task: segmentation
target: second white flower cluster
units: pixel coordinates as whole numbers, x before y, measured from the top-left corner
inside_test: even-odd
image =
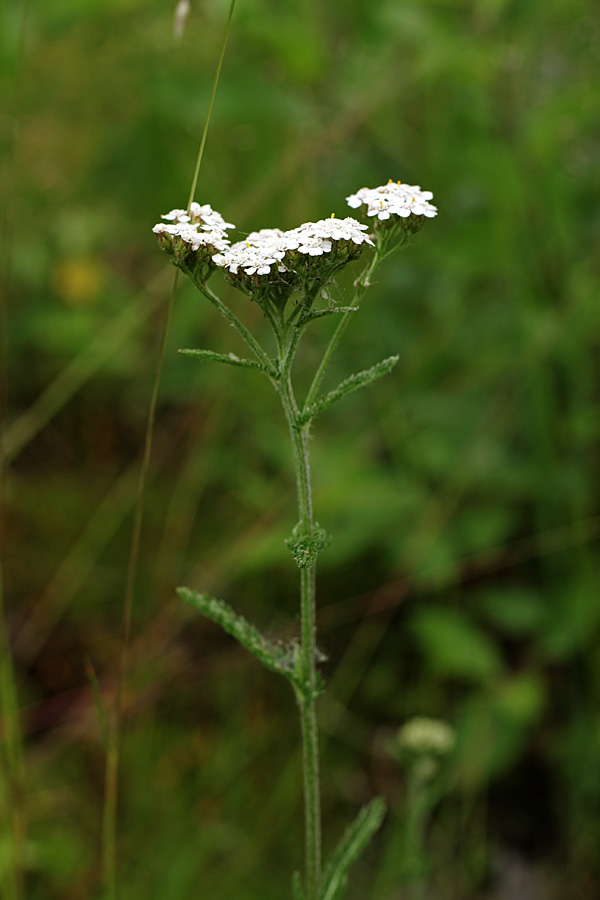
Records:
[[[388,183],[376,188],[362,188],[355,194],[351,195],[346,198],[348,205],[355,209],[365,205],[367,209],[367,216],[372,217],[376,216],[380,221],[388,220],[392,216],[407,218],[411,216],[422,216],[429,218],[437,216],[437,207],[429,202],[433,197],[432,191],[424,191],[417,185],[408,185],[399,181],[395,182],[390,179]]]
[[[358,246],[364,243],[373,244],[372,240],[364,233],[369,228],[349,217],[339,220],[333,218],[307,223],[288,231],[277,229],[263,229],[249,234],[245,240],[235,243],[227,250],[212,257],[215,264],[226,269],[233,274],[237,274],[240,269],[247,275],[266,275],[273,271],[286,272],[287,268],[283,262],[285,255],[294,252],[310,257],[322,256],[331,251],[335,242],[346,241]]]

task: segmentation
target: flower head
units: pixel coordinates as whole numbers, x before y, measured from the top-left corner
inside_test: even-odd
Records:
[[[389,750],[407,769],[408,776],[414,783],[422,788],[435,779],[441,770],[444,757],[451,753],[456,743],[455,731],[446,721],[422,716],[417,716],[408,721],[399,729],[393,742],[389,744]]]
[[[225,230],[235,227],[226,221],[207,204],[202,206],[194,201],[190,206],[189,212],[183,209],[174,209],[160,217],[167,221],[156,224],[152,230],[157,236],[161,248],[170,255],[177,264],[192,268],[199,264],[211,267],[214,251],[222,251],[228,248],[230,243]]]
[[[397,737],[399,744],[403,749],[418,755],[432,754],[438,756],[443,756],[447,754],[453,749],[456,740],[454,730],[446,721],[422,716],[416,716],[399,729]]]
[[[333,216],[327,219],[306,223],[287,233],[290,249],[296,249],[300,252],[312,255],[320,255],[333,249],[335,242],[344,241],[358,246],[365,242],[373,246],[373,242],[368,235],[364,233],[369,228],[350,217],[340,220]],[[297,249],[291,246],[297,241]]]
[[[182,209],[175,209],[166,214],[162,215],[161,218],[179,223],[188,223],[202,228],[202,230],[211,231],[224,231],[236,227],[231,223],[226,222],[220,214],[212,209],[209,204],[201,205],[194,201],[190,205],[189,211]]]
[[[284,231],[276,229],[263,229],[250,233],[245,240],[237,242],[230,247],[212,257],[213,264],[224,269],[225,278],[260,303],[271,300],[278,306],[283,306],[295,287],[295,274],[287,268],[283,261],[287,251]]]
[[[223,252],[213,256],[213,263],[227,270],[234,275],[243,274],[250,275],[268,275],[279,272],[285,272],[286,268],[281,262],[285,256],[286,248],[283,238],[284,232],[279,229],[263,229],[259,231],[250,233],[245,240],[237,242]]]
[[[366,206],[366,213],[368,217],[376,217],[379,222],[384,222],[396,217],[403,219],[412,219],[403,226],[408,230],[419,230],[414,226],[420,227],[424,218],[431,218],[437,216],[437,207],[429,202],[433,197],[432,191],[424,191],[417,185],[408,185],[390,180],[387,184],[374,188],[363,188],[346,198],[348,205],[352,208],[357,209]]]
[[[265,229],[250,233],[244,241],[237,242],[222,252],[213,256],[213,262],[224,269],[234,281],[252,279],[246,287],[264,287],[271,283],[280,288],[285,285],[287,290],[279,293],[280,299],[289,294],[306,273],[307,265],[315,274],[315,263],[310,263],[311,258],[326,257],[329,265],[320,267],[324,278],[329,277],[331,265],[338,267],[358,255],[364,243],[373,243],[365,232],[368,227],[349,217],[343,220],[333,218],[307,223],[291,230]]]

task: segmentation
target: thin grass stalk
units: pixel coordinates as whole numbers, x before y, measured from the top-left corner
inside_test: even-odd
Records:
[[[9,192],[4,205],[1,230],[0,273],[0,792],[0,838],[5,847],[4,874],[0,869],[0,884],[8,900],[21,900],[24,894],[25,851],[26,847],[25,782],[25,766],[15,673],[13,663],[6,614],[4,589],[5,511],[7,460],[5,445],[5,426],[8,395],[7,333],[9,287],[12,258],[12,223],[14,216],[14,188],[16,184],[15,169],[18,138],[20,101],[22,86],[22,66],[25,55],[29,6],[29,0],[21,0],[12,104],[12,119],[7,160]]]
[[[230,6],[225,28],[224,36],[215,72],[208,110],[200,143],[188,201],[188,211],[193,201],[197,185],[201,163],[203,157],[208,129],[215,98],[223,61],[228,41],[236,0],[231,0]]]
[[[105,774],[105,785],[102,828],[103,866],[103,878],[106,892],[109,900],[117,900],[118,895],[116,861],[116,819],[118,799],[118,786],[123,685],[127,664],[127,658],[130,640],[134,590],[140,550],[145,493],[150,461],[160,380],[169,325],[179,274],[175,271],[164,320],[144,442],[144,450],[138,483],[134,523],[128,565],[121,626],[121,640],[114,695],[109,724]]]
[[[0,874],[0,882],[7,900],[20,900],[24,895],[24,885],[26,822],[24,807],[25,769],[15,676],[11,655],[5,614],[2,565],[0,560],[0,834],[5,842],[5,872]]]
[[[173,280],[164,320],[153,387],[148,416],[137,496],[135,517],[129,556],[121,628],[121,641],[114,696],[109,724],[108,742],[106,758],[102,835],[102,866],[104,887],[108,900],[118,900],[118,887],[116,857],[117,831],[116,820],[117,816],[123,686],[126,670],[131,630],[134,591],[138,565],[146,484],[151,454],[158,395],[168,331],[179,275],[176,270]],[[229,35],[236,0],[232,0],[226,24],[224,36],[214,78],[211,96],[198,152],[188,204],[189,211],[195,192],[220,73]]]

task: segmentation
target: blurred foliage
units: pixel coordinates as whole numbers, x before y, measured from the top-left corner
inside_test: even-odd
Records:
[[[344,213],[346,194],[393,177],[433,190],[440,212],[375,284],[330,368],[330,385],[394,352],[401,355],[394,373],[362,395],[353,395],[318,422],[312,443],[317,516],[334,540],[320,562],[321,631],[330,691],[322,702],[325,835],[332,846],[363,800],[382,791],[393,809],[370,856],[353,878],[350,898],[363,896],[378,869],[375,900],[400,897],[398,853],[406,783],[384,751],[386,733],[417,713],[445,718],[458,730],[448,788],[428,829],[429,875],[437,899],[502,897],[509,852],[539,880],[540,898],[599,895],[600,787],[599,350],[600,12],[587,0],[377,0],[238,1],[197,194],[245,231]],[[112,683],[138,465],[170,276],[149,230],[163,211],[185,205],[229,0],[194,0],[183,38],[172,41],[173,3],[156,0],[14,0],[0,8],[0,134],[7,298],[7,447],[12,457],[7,488],[6,591],[28,750],[29,893],[30,900],[77,900],[97,894],[103,753],[85,666],[89,656],[106,691]],[[283,543],[296,519],[285,426],[266,380],[177,356],[178,346],[238,351],[235,335],[188,286],[181,285],[170,329],[146,511],[127,702],[120,843],[124,895],[133,900],[282,898],[301,856],[301,793],[295,715],[289,692],[173,596],[178,583],[217,593],[276,637],[296,633],[296,571]],[[222,286],[241,317],[260,331],[260,311]],[[332,325],[314,327],[305,356],[314,361]]]

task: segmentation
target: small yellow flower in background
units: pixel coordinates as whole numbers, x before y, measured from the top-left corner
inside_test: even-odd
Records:
[[[64,259],[57,262],[52,271],[52,286],[60,298],[69,305],[76,306],[88,306],[93,304],[99,296],[103,288],[105,279],[103,266],[96,259],[89,257],[74,257]]]

